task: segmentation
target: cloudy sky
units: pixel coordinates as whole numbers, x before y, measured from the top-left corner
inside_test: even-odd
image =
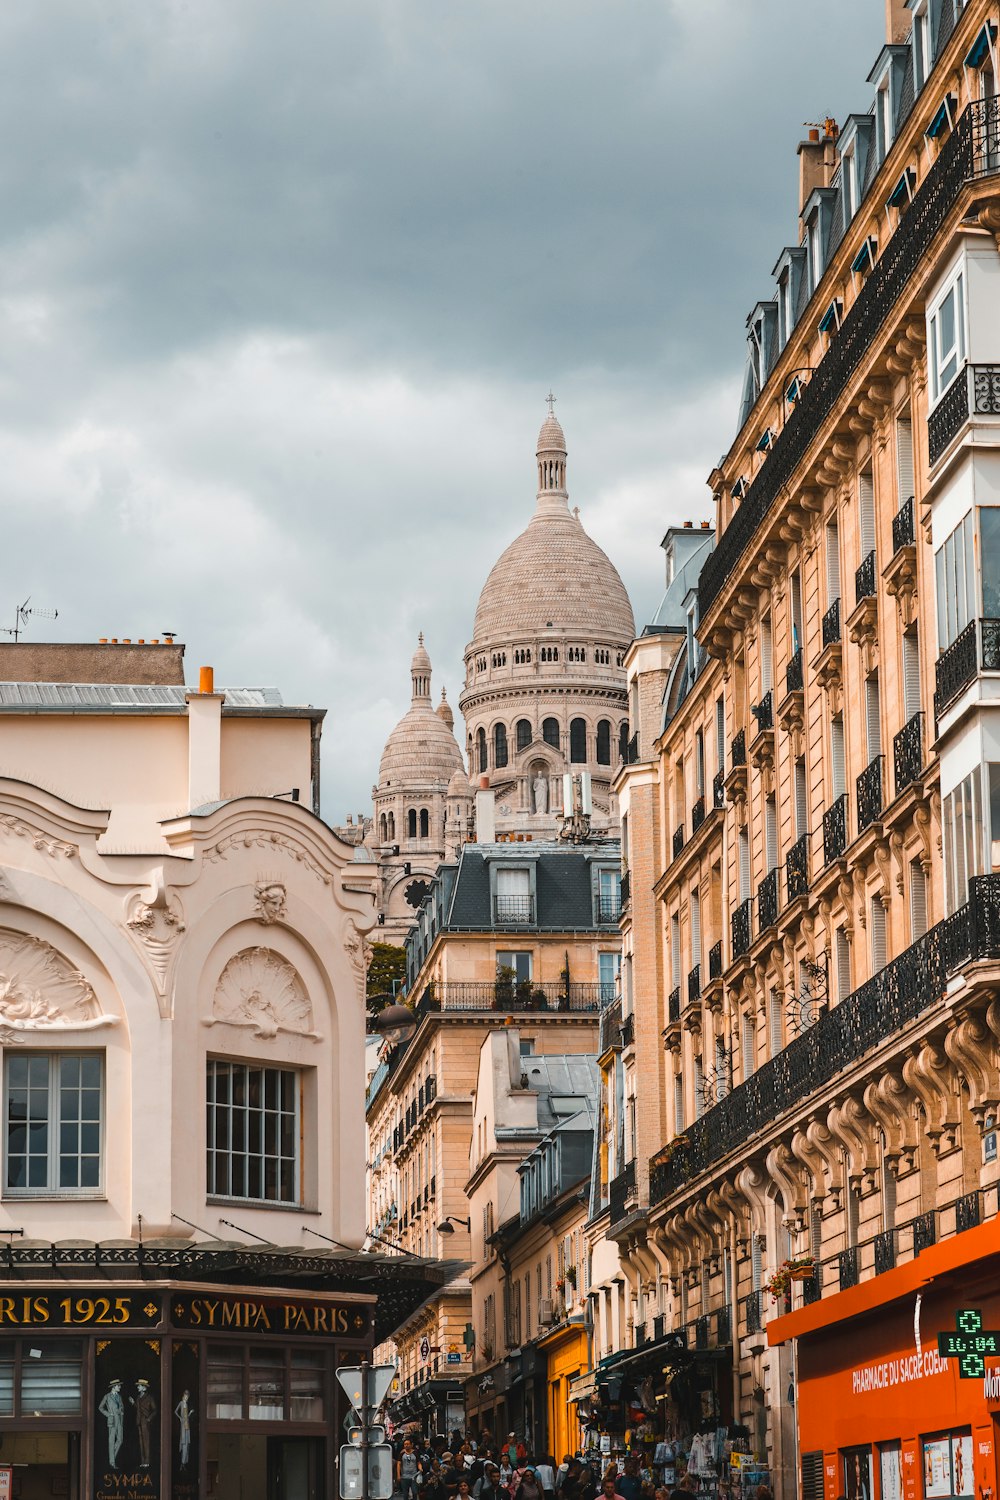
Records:
[[[569,441],[571,503],[620,568],[642,622],[659,600],[664,526],[709,514],[705,476],[732,438],[743,363],[743,321],[796,227],[796,146],[803,122],[870,106],[865,78],[883,39],[884,0],[877,0],[448,0],[39,0],[0,7],[0,512],[0,625],[25,595],[60,609],[55,625],[35,623],[33,638],[148,637],[173,628],[187,644],[189,680],[209,661],[222,682],[276,683],[290,700],[325,704],[325,814],[366,809],[383,738],[408,703],[408,662],[419,629],[454,703],[478,591],[495,557],[530,517],[534,499],[534,443],[550,384]]]

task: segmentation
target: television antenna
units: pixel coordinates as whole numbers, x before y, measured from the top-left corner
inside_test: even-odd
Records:
[[[30,617],[54,620],[58,618],[58,610],[30,605],[30,595],[24,602],[16,608],[14,627],[0,627],[0,633],[13,636],[15,642],[19,641],[20,635],[26,630]]]

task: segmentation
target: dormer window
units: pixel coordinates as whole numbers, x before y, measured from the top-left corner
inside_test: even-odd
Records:
[[[874,266],[877,259],[877,242],[873,237],[869,237],[865,241],[852,263],[851,268],[853,272],[862,276],[866,276]]]
[[[810,294],[815,293],[823,274],[822,250],[818,215],[814,215],[807,227],[807,244],[810,285]]]
[[[887,77],[878,91],[876,99],[876,118],[878,134],[879,159],[884,160],[890,149],[893,138],[893,114],[891,92],[891,80]]]
[[[852,146],[850,150],[845,153],[842,159],[842,176],[845,210],[845,222],[851,222],[857,212],[860,202],[860,189],[856,148]]]
[[[779,336],[782,347],[787,343],[794,325],[791,291],[791,277],[787,271],[779,283],[779,311],[780,317]]]
[[[832,336],[840,327],[842,318],[843,304],[839,299],[834,299],[829,305],[819,324],[819,332]]]
[[[919,4],[914,6],[914,17],[912,31],[914,62],[915,85],[918,92],[924,85],[931,71],[933,63],[931,47],[931,38],[929,8],[928,0],[919,0]]]

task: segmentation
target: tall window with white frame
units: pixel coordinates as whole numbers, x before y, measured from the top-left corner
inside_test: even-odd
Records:
[[[104,1056],[100,1053],[9,1051],[5,1058],[4,1196],[97,1196],[103,1188],[102,1143],[104,1124]]]
[[[299,1070],[209,1058],[207,1062],[207,1191],[210,1196],[264,1203],[302,1203],[302,1167],[300,1143],[301,1103],[301,1076]]]
[[[927,354],[929,370],[930,403],[935,406],[956,377],[966,358],[966,320],[964,272],[959,269],[931,305],[927,318]]]

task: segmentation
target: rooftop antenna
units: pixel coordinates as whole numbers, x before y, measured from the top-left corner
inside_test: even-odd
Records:
[[[58,618],[58,610],[30,605],[30,595],[24,602],[16,608],[14,627],[0,627],[0,632],[12,636],[17,643],[21,634],[26,630],[29,619],[34,618],[54,620]]]

